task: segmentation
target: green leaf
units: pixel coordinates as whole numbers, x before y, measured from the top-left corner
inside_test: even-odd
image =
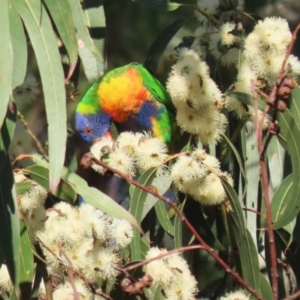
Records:
[[[259,279],[260,285],[260,293],[262,296],[264,300],[272,300],[273,298],[272,289],[269,282],[268,281],[264,275],[260,273]]]
[[[161,11],[169,11],[176,10],[181,4],[168,1],[169,0],[132,0],[135,2],[143,6],[154,10]]]
[[[226,95],[229,97],[233,98],[246,105],[252,106],[252,107],[254,106],[253,99],[252,95],[246,93],[238,92],[230,92]],[[261,110],[263,110],[266,104],[263,100],[259,99],[258,100],[258,108]]]
[[[298,125],[298,128],[300,128],[300,90],[299,85],[292,90],[292,99],[291,104],[289,109],[293,116],[297,125]]]
[[[155,73],[160,57],[170,41],[180,28],[181,28],[185,21],[184,19],[180,19],[175,21],[166,27],[155,40],[152,44],[148,51],[146,59],[143,66]]]
[[[218,239],[216,237],[208,223],[204,215],[204,214],[203,210],[199,207],[199,212],[197,212],[199,226],[201,227],[197,228],[203,238],[207,243],[208,245],[217,250],[219,250],[224,251],[225,249]]]
[[[31,243],[29,238],[27,229],[25,224],[24,221],[21,221],[20,226],[20,235],[21,236],[20,245],[20,289],[22,297],[20,298],[25,299],[31,295],[31,287],[34,275],[34,271],[35,267],[34,266],[33,255],[31,247]]]
[[[75,26],[73,22],[72,16],[70,13],[71,9],[68,1],[52,0],[45,0],[45,3],[48,9],[60,36],[65,47],[69,57],[70,65],[73,66],[76,64],[78,58],[77,45],[77,41],[75,29]]]
[[[101,53],[90,36],[89,31],[85,22],[90,22],[91,20],[86,17],[86,21],[81,6],[81,1],[77,0],[68,0],[71,10],[71,12],[76,29],[77,33],[78,47],[78,51],[85,70],[85,73],[90,83],[97,80],[103,73],[103,63],[104,59]],[[99,19],[103,20],[103,15],[98,14]]]
[[[300,131],[290,111],[287,108],[283,113],[279,113],[277,118],[282,134],[287,142],[287,146],[288,152],[291,156],[292,168],[293,171],[292,176],[292,185],[288,191],[285,189],[287,193],[284,193],[285,198],[285,202],[280,204],[281,208],[276,216],[276,220],[274,224],[274,229],[278,229],[281,228],[292,221],[300,211],[300,152],[299,145],[300,135]],[[280,200],[276,200],[275,204],[270,204],[273,206],[278,204]],[[281,185],[278,189],[282,192]],[[272,207],[272,212],[276,209]]]
[[[174,226],[175,233],[174,238],[174,244],[175,248],[179,248],[182,247],[182,221],[180,217],[179,217],[178,214],[175,215]],[[178,207],[181,212],[183,211],[185,204],[186,201],[183,202],[183,203],[178,206],[180,207]]]
[[[20,231],[17,201],[17,197],[15,189],[13,174],[10,162],[8,156],[5,156],[2,167],[0,173],[0,240],[3,247],[3,251],[5,256],[6,265],[7,265],[12,282],[17,291],[18,291],[20,279]]]
[[[0,128],[2,125],[6,114],[10,93],[11,93],[12,83],[13,58],[12,47],[10,38],[9,17],[9,12],[8,1],[2,1],[0,12],[0,26],[1,30],[0,39],[1,50],[0,55],[0,100],[1,98],[0,105]]]
[[[160,224],[167,233],[173,236],[174,236],[175,232],[174,226],[172,224],[168,215],[168,213],[164,202],[160,200],[155,204],[155,209],[157,216],[158,220]]]
[[[268,162],[267,160],[269,171],[270,181],[273,191],[276,191],[277,189],[280,185],[283,179],[284,175],[284,150],[280,143],[278,139],[274,138],[272,138],[268,145],[267,152]]]
[[[20,266],[19,255],[20,244],[19,225],[19,221],[17,203],[17,197],[15,189],[13,174],[8,154],[8,148],[11,141],[15,126],[16,118],[16,106],[14,104],[7,113],[5,121],[0,128],[0,247],[1,245],[0,254],[0,263],[2,263],[2,258],[4,258],[9,271],[10,277],[15,287],[19,287]]]
[[[258,205],[258,195],[260,180],[259,155],[257,147],[257,141],[255,129],[252,123],[246,123],[245,138],[245,152],[246,156],[244,157],[245,161],[245,169],[247,181],[245,197],[244,202],[246,208],[253,209],[259,212]],[[246,227],[250,230],[256,245],[256,239],[257,227],[256,229],[257,216],[255,213],[249,212],[244,212],[245,219],[246,223]]]
[[[48,169],[41,166],[36,165],[25,168],[27,172],[29,172],[31,179],[38,183],[39,184],[43,187],[49,192],[49,171]],[[63,180],[61,180],[59,185],[54,195],[58,198],[63,200],[69,202],[73,203],[76,199],[77,196],[73,188]]]
[[[242,276],[245,281],[251,286],[258,291],[259,285],[259,279],[260,275],[257,250],[251,235],[249,231],[246,228],[242,210],[241,207],[240,202],[233,188],[229,185],[227,181],[221,180],[231,205],[233,209],[228,213],[232,218],[233,222],[229,222],[230,229],[233,233],[233,237],[239,250],[239,258],[242,272]]]
[[[79,0],[68,0],[71,11],[70,11],[73,18],[73,21],[76,28],[76,30],[82,43],[85,44],[86,48],[93,49],[94,45],[93,46],[93,41],[90,36],[88,29],[85,23],[81,6],[81,1]]]
[[[27,62],[27,44],[24,30],[23,25],[19,16],[14,6],[11,5],[9,9],[9,27],[10,33],[11,43],[13,54],[13,66],[12,73],[13,71],[12,84],[12,89],[22,84],[24,80],[26,74]]]
[[[244,165],[239,153],[236,148],[230,140],[225,134],[221,134],[222,137],[227,144],[233,152],[235,156],[239,166],[239,168],[246,182],[247,182],[246,173],[245,175]]]
[[[28,191],[33,187],[33,184],[28,182],[17,182],[16,184],[16,188],[17,194],[18,196],[23,194]]]
[[[98,0],[97,2],[92,5],[86,5],[89,1],[85,1],[81,2],[83,7],[83,15],[85,19],[85,23],[87,27],[94,30],[96,28],[100,28],[104,29],[106,26],[105,12],[104,11],[103,0]],[[102,31],[97,33],[97,39],[100,39],[105,37],[105,30],[100,30]]]
[[[276,191],[273,197],[271,205],[272,215],[272,220],[275,224],[275,228],[277,228],[276,224],[278,220],[280,220],[282,215],[284,215],[288,205],[288,200],[289,202],[291,191],[292,193],[293,178],[292,174],[291,174],[284,179],[279,187]]]
[[[169,188],[172,182],[172,180],[170,176],[167,176],[163,175],[161,176],[155,177],[151,185],[156,188],[157,192],[161,195],[165,195],[164,194]],[[159,199],[148,193],[144,204],[142,215],[142,220],[143,220],[152,207],[156,204]],[[134,188],[134,186],[130,186],[131,190],[135,189]],[[132,196],[132,191],[130,195]]]
[[[7,111],[7,115],[5,119],[5,121],[0,128],[1,129],[0,134],[0,172],[8,154],[8,149],[12,139],[14,133],[16,122],[16,106],[12,105],[10,109]]]
[[[86,76],[89,82],[92,83],[96,81],[98,79],[103,75],[103,62],[100,61],[96,58],[94,53],[88,48],[83,44],[79,44],[79,55],[85,71]]]
[[[141,223],[144,204],[146,200],[148,193],[135,186],[132,190],[132,196],[130,204],[130,209],[129,209],[132,214],[136,219],[138,223]],[[141,240],[140,233],[134,228],[134,237],[130,245],[131,251],[131,260],[139,260],[143,259],[141,251]],[[138,180],[138,182],[146,186],[151,186],[156,175],[156,169],[152,168],[152,169],[148,170],[142,174]]]
[[[48,124],[50,171],[50,178],[49,183],[51,192],[54,193],[59,183],[61,171],[63,166],[66,146],[67,131],[66,122],[66,94],[64,86],[64,75],[57,44],[57,40],[55,35],[49,18],[46,10],[40,1],[30,0],[14,0],[13,3],[21,17],[27,30],[29,36],[33,47],[38,64],[42,82],[45,101]]]

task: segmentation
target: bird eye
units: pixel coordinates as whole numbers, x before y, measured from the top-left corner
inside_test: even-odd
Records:
[[[85,133],[90,135],[91,133],[92,135],[92,129],[89,127],[85,127],[84,130]]]

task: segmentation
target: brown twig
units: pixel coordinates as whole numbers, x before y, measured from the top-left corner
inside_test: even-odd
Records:
[[[145,186],[132,179],[116,169],[112,168],[106,164],[99,160],[94,157],[91,153],[87,153],[82,159],[89,160],[89,159],[93,162],[107,169],[120,177],[124,179],[129,183],[143,190],[171,206],[174,210],[181,220],[190,231],[194,235],[196,239],[207,253],[213,257],[223,268],[227,272],[241,285],[247,290],[254,296],[258,299],[263,300],[262,296],[254,289],[243,280],[238,273],[234,272],[230,266],[225,263],[215,252],[203,239],[187,219],[183,212],[181,212],[177,205],[165,197],[156,192],[154,189]]]
[[[182,247],[175,249],[169,251],[165,253],[161,253],[161,254],[153,258],[145,260],[129,266],[125,268],[121,268],[120,270],[125,273],[126,273],[139,267],[149,263],[158,259],[160,259],[166,256],[171,255],[175,253],[182,252],[189,250],[199,249],[203,249],[203,246],[201,245],[192,245],[190,246]]]
[[[265,219],[267,218],[261,213],[253,209],[247,208],[242,208],[242,210],[252,212],[260,216]]]
[[[292,295],[286,297],[282,300],[292,300],[297,299],[300,295],[300,290],[297,291],[297,292]]]
[[[17,115],[20,121],[24,127],[27,132],[30,136],[32,138],[41,154],[46,158],[48,157],[47,154],[39,141],[31,130],[28,126],[28,122],[26,121],[24,116],[23,116],[18,110]]]
[[[272,220],[271,205],[269,197],[269,186],[267,170],[267,166],[264,157],[260,155],[259,158],[260,168],[260,172],[261,180],[263,188],[263,197],[266,210],[266,214],[267,230],[269,242],[270,252],[271,268],[270,273],[271,271],[271,276],[273,296],[273,300],[278,300],[278,292],[277,269],[277,262],[275,242],[275,238],[273,228]],[[253,80],[251,82],[251,90],[253,98],[254,104],[254,114],[257,142],[258,154],[262,153],[263,147],[263,135],[262,122],[259,122],[258,117],[258,101]]]
[[[289,267],[288,264],[284,263],[281,259],[277,259],[278,263],[281,264],[285,272],[286,277],[287,276],[289,284],[289,294],[291,295],[293,291],[293,285],[291,277],[291,272]]]

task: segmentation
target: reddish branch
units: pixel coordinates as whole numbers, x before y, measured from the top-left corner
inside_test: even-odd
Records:
[[[153,188],[147,187],[139,183],[133,179],[125,175],[116,169],[112,168],[106,164],[99,160],[94,157],[91,153],[86,153],[82,159],[82,163],[85,167],[89,167],[93,162],[99,165],[112,172],[120,177],[124,179],[129,183],[143,190],[157,198],[163,201],[172,207],[181,220],[190,231],[194,235],[196,239],[207,253],[213,257],[222,267],[225,271],[229,273],[232,277],[236,279],[236,281],[258,299],[263,300],[262,296],[254,289],[243,280],[238,273],[234,272],[216,253],[203,239],[187,219],[183,212],[181,212],[177,205],[171,201],[167,198],[163,196],[158,193]]]
[[[261,178],[263,189],[263,196],[266,210],[267,230],[269,241],[270,252],[271,268],[271,280],[273,295],[273,300],[277,300],[278,298],[277,262],[275,240],[272,221],[271,206],[269,195],[269,187],[267,167],[264,155],[273,134],[270,132],[265,144],[263,144],[263,126],[266,115],[271,107],[273,107],[272,123],[276,122],[278,110],[280,110],[279,103],[281,94],[279,92],[283,85],[290,67],[287,63],[289,57],[292,51],[300,26],[300,23],[293,33],[291,41],[288,48],[279,74],[271,92],[268,97],[266,106],[264,110],[262,118],[259,123],[258,116],[258,101],[253,82],[251,82],[251,86],[254,103],[256,132],[258,150],[260,157],[260,162]]]
[[[204,249],[202,245],[192,245],[190,246],[182,247],[168,251],[169,252],[162,253],[159,255],[150,259],[145,260],[129,266],[125,268],[119,269],[123,272],[126,273],[139,267],[161,258],[171,255],[175,253],[182,252],[189,250],[198,249]]]
[[[289,300],[298,299],[299,296],[300,298],[300,290],[297,291],[297,292],[292,295],[289,296],[283,299],[284,300]]]
[[[264,156],[260,155],[259,159],[260,167],[260,172],[263,189],[263,196],[266,212],[267,231],[269,240],[270,253],[271,267],[271,277],[273,296],[272,300],[278,300],[278,292],[277,269],[277,262],[275,242],[275,238],[273,229],[271,209],[271,205],[269,197],[269,184],[268,179],[267,166],[265,161]],[[257,146],[259,154],[261,154],[263,150],[263,145],[262,128],[260,123],[258,119],[258,100],[253,81],[251,83],[251,89],[254,103],[255,119],[255,123],[257,142]]]

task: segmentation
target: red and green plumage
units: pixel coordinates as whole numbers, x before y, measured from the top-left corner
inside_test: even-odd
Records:
[[[169,95],[159,81],[154,77],[142,66],[136,63],[132,63],[125,66],[112,70],[105,75],[89,89],[77,106],[76,115],[76,128],[85,140],[91,143],[98,138],[105,135],[109,130],[110,122],[114,122],[120,131],[126,130],[135,132],[144,131],[151,131],[153,135],[160,138],[165,142],[169,142],[172,136],[174,117],[174,108]]]

